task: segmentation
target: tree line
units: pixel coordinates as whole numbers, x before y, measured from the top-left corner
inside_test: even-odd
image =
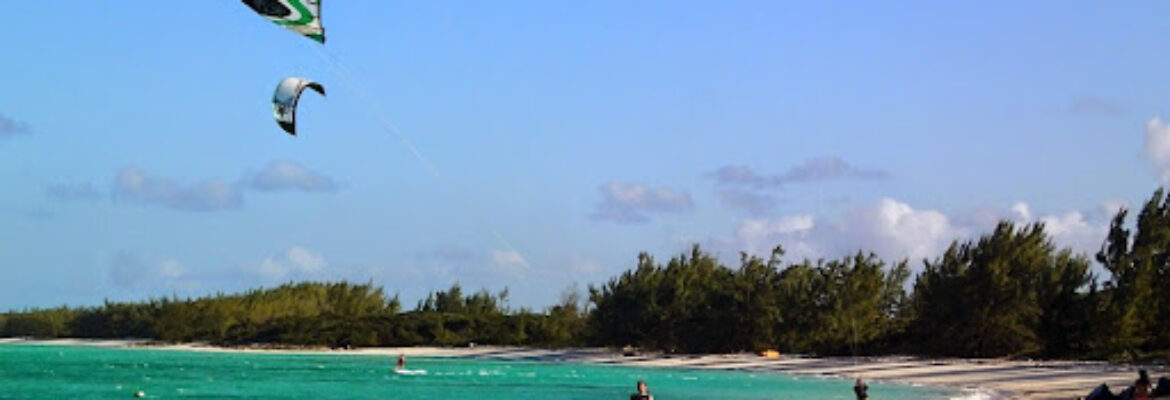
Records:
[[[374,284],[305,282],[235,294],[219,294],[193,299],[161,298],[139,303],[105,303],[96,307],[38,309],[0,313],[0,336],[111,338],[146,338],[172,342],[203,341],[221,345],[270,344],[328,346],[385,346],[494,344],[554,347],[577,346],[627,346],[681,353],[737,352],[776,349],[782,352],[827,355],[905,354],[931,356],[1059,358],[1133,360],[1170,359],[1170,198],[1159,188],[1140,209],[1131,225],[1128,209],[1114,215],[1099,252],[1090,256],[1056,246],[1042,223],[1019,225],[1006,220],[978,238],[953,242],[940,256],[922,261],[921,271],[912,277],[909,259],[888,262],[863,251],[836,259],[783,262],[784,248],[778,245],[767,258],[741,254],[738,266],[728,266],[697,246],[662,263],[643,252],[633,268],[588,289],[587,297],[569,289],[558,304],[539,310],[507,308],[508,291],[464,293],[459,284],[432,293],[410,310]],[[1094,260],[1103,272],[1094,273]]]
[[[464,295],[458,283],[445,291],[434,292],[414,310],[403,312],[398,296],[387,296],[382,289],[373,285],[344,282],[305,282],[287,284],[274,288],[252,290],[242,294],[220,294],[194,299],[161,298],[139,303],[105,303],[97,307],[39,309],[0,314],[0,336],[16,337],[141,338],[172,342],[204,342],[228,346],[260,344],[343,347],[366,346],[465,345],[472,342],[508,345],[534,345],[554,347],[580,345],[575,336],[583,322],[582,313],[571,306],[556,306],[543,313],[521,310],[512,311],[505,307],[507,293],[492,294],[485,291]]]

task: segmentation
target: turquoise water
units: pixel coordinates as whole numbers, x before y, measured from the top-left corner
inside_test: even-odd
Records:
[[[0,345],[0,399],[130,399],[138,389],[146,393],[148,399],[451,399],[627,399],[638,379],[647,381],[656,399],[852,399],[851,382],[837,379],[799,378],[776,373],[639,368],[572,363],[439,358],[410,358],[408,369],[425,369],[426,375],[406,376],[390,373],[394,358],[377,356],[214,353],[140,349],[112,349],[75,346]],[[949,390],[886,384],[871,384],[872,399],[945,399],[956,394]]]

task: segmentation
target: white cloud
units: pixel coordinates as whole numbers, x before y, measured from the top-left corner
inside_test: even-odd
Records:
[[[1001,220],[1008,220],[1020,225],[1042,222],[1045,226],[1045,230],[1056,245],[1061,248],[1067,247],[1076,252],[1091,256],[1097,252],[1108,231],[1109,224],[1115,212],[1123,207],[1127,207],[1127,202],[1120,200],[1106,200],[1095,209],[1086,211],[1074,210],[1061,213],[1051,213],[1039,214],[1034,212],[1028,202],[1016,201],[1008,210],[995,210],[984,212],[981,218],[960,218],[965,222],[958,224],[966,232],[971,235],[987,233]]]
[[[1119,209],[1126,206],[1124,201],[1116,200],[1108,200],[1099,205],[1097,209],[1086,212],[1074,210],[1061,213],[1037,214],[1032,212],[1030,206],[1023,201],[1014,203],[1009,213],[1001,213],[998,219],[1008,219],[1019,225],[1041,222],[1045,225],[1045,230],[1056,245],[1061,248],[1067,247],[1076,252],[1092,256],[1098,250],[1108,231],[1109,224],[1114,213]],[[982,233],[988,232],[996,221],[992,223],[971,227],[973,232]]]
[[[120,170],[116,177],[113,191],[115,199],[151,204],[184,211],[213,211],[238,208],[242,205],[242,196],[235,186],[219,180],[206,180],[185,186],[171,179],[151,176],[141,169],[134,167],[127,167]]]
[[[284,257],[295,270],[312,273],[320,272],[326,265],[324,258],[319,255],[313,253],[303,247],[293,246],[285,252]]]
[[[254,268],[254,272],[263,278],[272,281],[277,281],[289,278],[297,278],[301,279],[321,276],[328,264],[324,257],[300,246],[293,246],[278,254],[267,258]]]
[[[1029,221],[1032,219],[1032,215],[1030,207],[1026,202],[1018,201],[1012,205],[1011,210],[1016,216],[1015,220],[1024,221]]]
[[[906,203],[890,198],[883,198],[874,204],[852,210],[835,227],[835,233],[847,238],[836,246],[837,253],[853,252],[860,249],[873,251],[878,254],[890,258],[906,258],[917,260],[938,254],[955,238],[963,233],[953,226],[949,217],[939,211],[916,209]]]
[[[169,279],[180,278],[187,275],[187,271],[177,260],[171,259],[164,259],[156,265],[155,272],[161,277]]]
[[[1146,131],[1146,137],[1144,145],[1144,153],[1147,159],[1151,164],[1163,184],[1170,184],[1170,126],[1160,118],[1156,117],[1147,122]]]
[[[990,232],[999,220],[1010,220],[1019,225],[1042,222],[1054,243],[1060,248],[1070,247],[1074,252],[1091,256],[1098,250],[1108,230],[1109,217],[1091,218],[1081,211],[1036,215],[1028,203],[1018,201],[1007,208],[995,210],[983,210],[965,215],[951,216],[935,210],[921,209],[891,198],[883,198],[873,203],[846,211],[836,219],[821,221],[810,215],[795,215],[777,218],[749,218],[741,220],[733,236],[714,241],[714,247],[723,252],[737,253],[743,251],[758,255],[765,256],[778,244],[785,248],[790,258],[835,258],[858,251],[871,251],[888,260],[908,258],[916,268],[920,266],[919,260],[937,257],[955,240],[968,240]],[[1100,206],[1107,210],[1116,210],[1123,202],[1110,201]]]
[[[333,179],[318,173],[311,171],[296,163],[289,161],[274,161],[256,174],[246,177],[244,181],[247,187],[254,190],[270,192],[295,190],[305,192],[321,192],[326,193],[337,192],[339,185]]]
[[[205,180],[187,184],[169,178],[154,176],[139,168],[131,166],[118,170],[113,186],[113,199],[155,205],[183,211],[214,211],[239,208],[243,205],[243,189],[271,192],[279,191],[332,192],[339,190],[339,186],[333,179],[306,169],[298,164],[287,161],[274,161],[259,172],[248,176],[235,183],[231,183],[216,179]],[[91,184],[79,185],[56,185],[48,188],[49,195],[62,199],[94,199],[102,196]]]
[[[1070,247],[1076,252],[1092,257],[1100,248],[1108,232],[1108,221],[1096,222],[1088,221],[1080,211],[1073,211],[1059,215],[1050,215],[1039,218],[1040,222],[1044,223],[1046,232],[1051,236],[1054,243],[1061,247]]]
[[[819,220],[810,215],[796,215],[777,218],[749,218],[741,221],[734,236],[720,241],[717,247],[735,252],[744,251],[765,257],[775,245],[782,245],[790,258],[831,258],[859,251],[871,251],[889,260],[907,258],[914,261],[939,254],[953,239],[964,235],[964,230],[956,227],[949,217],[938,211],[917,209],[906,203],[890,198],[883,198],[873,203],[851,209],[834,219]]]
[[[622,223],[644,223],[649,221],[648,213],[674,213],[687,211],[693,208],[693,201],[688,193],[668,188],[652,188],[640,183],[627,184],[612,182],[601,187],[603,198],[589,218],[596,220],[607,220]]]
[[[1111,199],[1103,202],[1099,207],[1098,211],[1103,218],[1110,221],[1121,209],[1130,209],[1130,205],[1127,201],[1118,199]]]
[[[726,241],[722,247],[730,246],[734,252],[745,251],[752,254],[763,255],[769,254],[772,248],[778,244],[783,244],[788,253],[797,257],[816,257],[820,251],[817,244],[810,240],[815,226],[814,216],[809,215],[797,215],[772,219],[768,218],[750,218],[742,221],[736,231],[734,238]]]

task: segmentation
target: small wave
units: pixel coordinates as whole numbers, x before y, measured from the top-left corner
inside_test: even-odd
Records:
[[[998,400],[1002,398],[999,394],[993,391],[985,389],[963,389],[959,395],[950,397],[948,400]]]

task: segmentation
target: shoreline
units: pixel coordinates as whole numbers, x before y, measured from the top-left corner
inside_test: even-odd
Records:
[[[784,373],[795,376],[850,379],[861,377],[868,381],[885,382],[956,389],[968,394],[971,399],[1012,399],[1027,400],[1072,399],[1084,396],[1101,383],[1106,383],[1116,392],[1134,382],[1139,366],[1083,361],[1018,361],[999,359],[928,359],[905,356],[857,357],[785,357],[771,359],[752,354],[694,355],[670,355],[659,353],[645,353],[627,357],[614,350],[585,348],[549,349],[497,346],[455,347],[386,347],[349,349],[345,350],[309,347],[222,347],[199,343],[166,344],[151,340],[129,339],[44,339],[0,338],[0,344],[45,345],[231,353],[322,354],[381,356],[445,357],[479,359],[575,362],[636,367],[729,370]],[[1147,367],[1152,377],[1170,375],[1165,366]]]

